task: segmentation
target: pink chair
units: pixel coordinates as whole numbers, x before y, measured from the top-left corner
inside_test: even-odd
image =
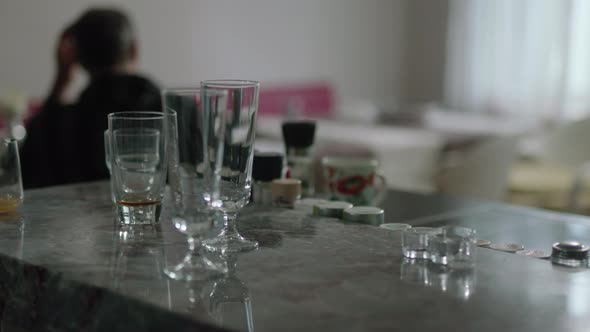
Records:
[[[288,85],[284,84],[280,85],[262,86],[259,98],[259,115],[264,116],[293,116],[311,118],[329,118],[333,115],[334,101],[334,91],[330,84],[324,82],[299,84]]]

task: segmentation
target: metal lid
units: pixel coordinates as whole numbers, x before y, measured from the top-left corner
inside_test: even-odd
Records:
[[[324,203],[319,203],[314,205],[313,212],[314,216],[318,216],[338,218],[342,219],[343,215],[343,210],[354,206],[350,203],[342,201],[329,201]]]
[[[343,211],[343,218],[345,221],[375,225],[379,225],[383,224],[384,220],[384,210],[376,207],[366,206],[357,206],[348,208]]]
[[[301,199],[294,202],[294,209],[300,211],[312,214],[313,212],[313,208],[316,204],[325,203],[329,202],[330,201],[324,199],[308,198],[303,198],[305,199]]]
[[[394,231],[400,231],[406,229],[411,228],[411,225],[402,223],[383,223],[378,227]]]
[[[552,256],[553,258],[573,260],[584,260],[588,259],[589,247],[576,241],[565,241],[553,244],[552,249]]]

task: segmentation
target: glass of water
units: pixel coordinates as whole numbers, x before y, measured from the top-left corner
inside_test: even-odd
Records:
[[[166,184],[167,156],[166,146],[167,142],[167,121],[164,114],[155,112],[122,112],[108,114],[110,142],[111,187],[116,209],[116,214],[120,224],[129,225],[139,225],[158,223],[161,211],[161,202],[163,198]]]
[[[428,249],[430,259],[433,263],[448,266],[452,268],[470,268],[475,264],[476,240],[476,231],[470,228],[454,226],[445,226],[441,228],[441,232],[432,237],[429,242]]]
[[[239,211],[249,202],[251,191],[251,178],[254,148],[255,126],[258,107],[259,83],[254,81],[234,80],[210,80],[201,83],[201,92],[206,115],[210,116],[209,120],[215,126],[220,126],[222,138],[224,144],[217,149],[211,146],[208,147],[213,155],[220,155],[222,159],[222,167],[220,171],[220,197],[221,203],[218,209],[223,215],[224,223],[223,229],[217,237],[204,241],[204,246],[211,251],[223,253],[237,252],[256,249],[258,245],[257,241],[247,240],[238,233],[235,222]]]
[[[163,272],[171,278],[178,280],[199,280],[207,278],[214,273],[223,273],[228,269],[222,264],[214,262],[201,254],[202,238],[213,226],[215,210],[214,206],[219,198],[219,178],[218,174],[221,167],[221,155],[209,154],[208,146],[214,147],[222,145],[222,141],[218,139],[219,134],[215,132],[222,129],[212,126],[201,106],[200,88],[172,88],[162,91],[162,98],[164,113],[168,116],[169,124],[169,161],[168,176],[173,202],[172,220],[173,224],[179,231],[187,236],[189,249],[183,260],[176,265],[166,267]]]

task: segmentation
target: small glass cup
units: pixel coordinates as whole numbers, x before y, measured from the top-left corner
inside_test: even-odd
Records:
[[[14,213],[23,202],[23,189],[19,155],[18,150],[18,142],[13,139],[5,139],[0,145],[0,213]]]
[[[430,259],[433,263],[447,266],[453,268],[471,268],[475,263],[476,241],[476,231],[470,228],[454,226],[446,226],[441,228],[441,232],[431,237],[428,246],[428,250]]]
[[[403,256],[408,258],[415,259],[428,259],[428,247],[430,239],[433,236],[438,233],[438,229],[427,227],[415,227],[411,228],[407,228],[402,230],[402,250]]]
[[[165,114],[154,112],[122,112],[109,114],[109,139],[107,143],[110,147],[105,151],[110,152],[111,186],[119,223],[125,225],[139,225],[158,223],[161,211],[161,203],[165,190],[167,165],[167,123]]]

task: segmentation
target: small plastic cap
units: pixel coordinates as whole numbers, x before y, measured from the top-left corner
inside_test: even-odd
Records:
[[[265,153],[259,152],[255,152],[254,156],[252,174],[253,179],[257,181],[263,181],[268,182],[282,177],[283,167],[283,155],[279,153],[269,152]]]
[[[291,147],[302,148],[306,148],[311,146],[314,142],[315,133],[316,127],[316,123],[312,121],[298,121],[296,122],[286,122],[282,124],[282,128],[283,136],[286,146]]]

